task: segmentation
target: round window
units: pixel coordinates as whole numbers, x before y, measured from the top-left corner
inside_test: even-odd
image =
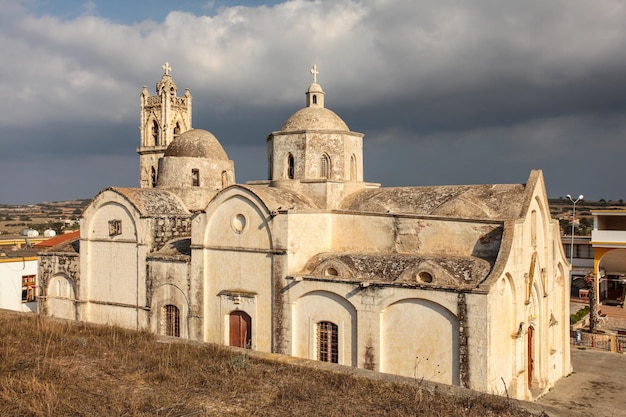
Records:
[[[422,271],[417,274],[417,280],[421,282],[427,283],[431,283],[433,279],[433,277],[430,273],[425,271]]]
[[[328,267],[327,269],[326,267],[325,274],[327,276],[337,276],[339,275],[337,269],[333,267]]]
[[[242,233],[246,226],[246,219],[244,215],[242,214],[237,214],[232,217],[231,221],[231,225],[233,229],[236,233]]]

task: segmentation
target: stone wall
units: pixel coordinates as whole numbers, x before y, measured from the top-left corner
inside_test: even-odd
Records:
[[[191,220],[189,217],[169,216],[162,216],[154,219],[154,227],[153,238],[154,246],[153,250],[158,250],[162,248],[167,241],[176,238],[191,236]]]
[[[38,274],[39,278],[39,312],[44,315],[48,315],[49,311],[48,304],[48,293],[49,281],[56,276],[63,275],[73,286],[73,293],[77,294],[81,284],[80,273],[80,262],[78,253],[49,252],[40,254],[39,257]]]

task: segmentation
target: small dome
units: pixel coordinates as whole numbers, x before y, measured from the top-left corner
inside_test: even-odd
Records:
[[[199,129],[191,129],[178,136],[167,148],[164,155],[166,157],[181,157],[204,158],[215,160],[228,160],[228,156],[219,142],[213,134],[205,130]]]
[[[299,110],[290,117],[284,124],[281,129],[282,132],[298,131],[305,130],[321,130],[344,131],[349,131],[349,129],[345,122],[336,114],[332,111],[323,107],[306,107]]]
[[[308,92],[310,93],[324,93],[321,86],[317,83],[313,83],[309,85]]]

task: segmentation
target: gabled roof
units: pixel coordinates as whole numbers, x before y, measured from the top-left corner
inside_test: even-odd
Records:
[[[491,220],[499,220],[519,218],[522,211],[525,194],[525,184],[491,184],[489,185],[462,185],[440,186],[400,187],[370,189],[366,189],[349,196],[342,204],[342,209],[350,211],[385,213],[394,213]]]
[[[132,188],[110,187],[100,192],[102,193],[108,190],[118,193],[126,198],[139,212],[143,216],[172,215],[189,216],[190,214],[181,199],[171,192],[163,190],[148,188]]]

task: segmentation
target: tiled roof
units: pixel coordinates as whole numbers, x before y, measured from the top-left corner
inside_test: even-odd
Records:
[[[35,245],[36,248],[46,248],[55,246],[70,240],[78,238],[80,236],[80,232],[81,231],[77,230],[72,232],[58,235],[56,236],[41,242]]]

